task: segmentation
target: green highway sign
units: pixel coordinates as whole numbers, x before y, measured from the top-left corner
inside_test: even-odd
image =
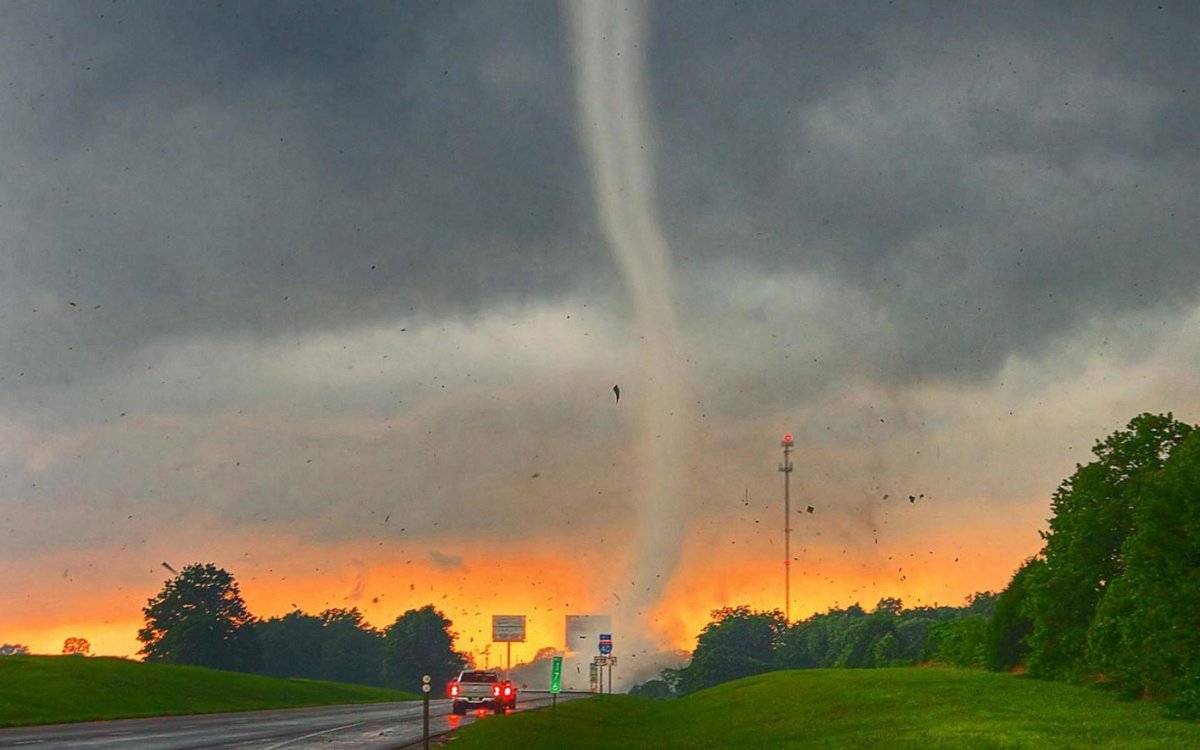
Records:
[[[554,656],[552,662],[552,669],[550,690],[552,694],[558,694],[561,690],[561,683],[563,656]]]

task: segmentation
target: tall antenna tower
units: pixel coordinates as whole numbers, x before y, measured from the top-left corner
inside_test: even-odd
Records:
[[[784,459],[778,470],[784,474],[784,497],[785,515],[784,519],[785,551],[784,565],[785,569],[785,622],[790,623],[790,564],[791,560],[790,547],[791,518],[790,511],[790,475],[793,470],[790,454],[794,444],[793,436],[790,432],[782,437],[781,445],[783,449]]]

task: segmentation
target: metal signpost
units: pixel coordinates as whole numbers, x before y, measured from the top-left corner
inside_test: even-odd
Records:
[[[608,677],[608,691],[610,695],[613,691],[612,672],[612,666],[616,658],[611,656],[613,649],[613,642],[611,633],[601,633],[599,636],[598,649],[600,654],[601,666],[606,664],[609,670]],[[602,694],[604,689],[601,689]]]
[[[431,686],[431,676],[427,674],[422,677],[423,705],[423,746],[424,750],[429,750],[429,706]]]
[[[561,689],[561,683],[563,656],[555,656],[552,660],[552,666],[550,690],[552,694],[552,715],[556,715],[556,709],[557,695]]]

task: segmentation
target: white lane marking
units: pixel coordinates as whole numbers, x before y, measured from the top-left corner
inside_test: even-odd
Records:
[[[300,737],[292,738],[276,744],[263,748],[263,750],[276,750],[299,741],[350,728],[365,723],[364,721],[359,721],[353,723],[304,735]]]

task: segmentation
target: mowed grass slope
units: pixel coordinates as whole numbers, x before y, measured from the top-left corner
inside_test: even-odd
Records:
[[[453,750],[512,748],[649,748],[752,748],[759,750],[778,748],[883,748],[887,750],[949,748],[1200,748],[1200,724],[1166,719],[1161,706],[1142,702],[1123,702],[1097,689],[986,672],[936,668],[900,668],[871,670],[822,670],[775,672],[732,682],[674,701],[657,701],[609,695],[560,705],[555,718],[548,709],[485,720],[460,730]]]
[[[239,711],[416,699],[416,695],[356,685],[294,679],[280,679],[200,668],[158,665],[104,657],[0,656],[0,727],[105,719]]]

